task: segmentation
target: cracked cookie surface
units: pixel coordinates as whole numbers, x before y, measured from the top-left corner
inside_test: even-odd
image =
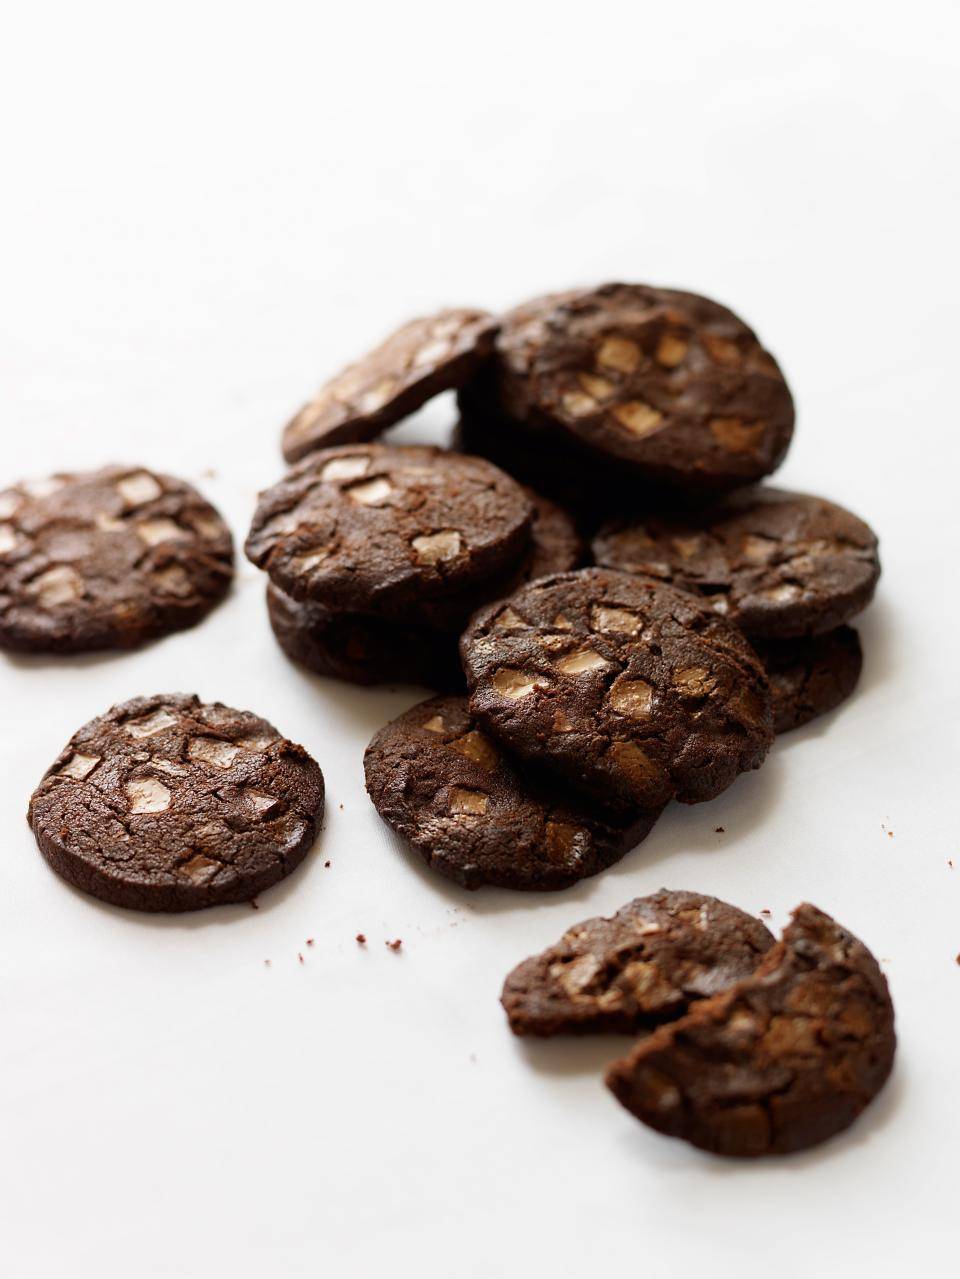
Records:
[[[27,652],[75,653],[132,646],[196,624],[225,596],[233,577],[233,546],[230,532],[217,511],[192,486],[180,480],[140,468],[109,467],[97,472],[55,475],[42,481],[22,483],[0,492],[0,647]]]
[[[378,732],[365,752],[366,789],[383,820],[420,852],[431,868],[472,890],[487,885],[517,889],[560,890],[613,864],[648,835],[657,814],[633,814],[623,821],[581,808],[555,788],[520,771],[500,747],[481,731],[462,697],[444,697],[422,702]]]
[[[499,406],[506,416],[538,429],[556,428],[602,457],[616,459],[643,478],[697,491],[718,490],[753,481],[777,468],[789,445],[794,425],[794,402],[776,361],[760,344],[755,334],[733,312],[709,299],[678,290],[616,283],[532,301],[503,316],[493,366]]]
[[[428,447],[395,447],[367,444],[324,450],[312,455],[260,498],[245,552],[285,593],[339,610],[385,614],[408,611],[411,604],[479,584],[516,563],[529,547],[533,510],[530,500],[515,481],[484,460]]]
[[[862,650],[857,632],[849,626],[842,626],[822,635],[791,640],[756,640],[755,647],[768,676],[773,704],[775,732],[779,734],[795,729],[836,708],[854,692],[862,670]]]
[[[592,541],[596,563],[617,570],[650,576],[701,595],[714,609],[754,638],[788,638],[819,634],[833,629],[862,610],[872,599],[880,573],[877,538],[867,524],[842,507],[819,497],[764,486],[750,488],[731,496],[696,516],[690,514],[678,518],[653,516],[606,525]]]
[[[773,739],[768,682],[752,649],[741,633],[692,596],[652,581],[601,569],[590,569],[539,579],[477,614],[461,641],[461,655],[470,691],[470,709],[487,731],[522,758],[543,766],[607,807],[657,809],[672,798],[695,803],[718,795],[743,771],[760,766]]]
[[[123,702],[79,730],[48,771],[31,799],[28,819],[44,858],[69,883],[111,904],[146,911],[182,911],[248,900],[289,874],[303,860],[315,840],[324,807],[324,781],[319,767],[303,748],[283,738],[273,726],[256,715],[184,695],[159,695]]]
[[[723,993],[697,1004],[683,1019],[661,1027],[608,1069],[606,1083],[620,1102],[643,1122],[665,1134],[680,1137],[705,1150],[730,1156],[755,1156],[796,1151],[819,1143],[848,1127],[878,1093],[891,1071],[895,1049],[894,1015],[887,984],[874,957],[862,943],[816,907],[806,904],[798,907],[780,942],[767,952],[754,974]]]
[[[283,453],[288,462],[295,462],[320,447],[370,440],[441,392],[461,386],[491,353],[498,322],[491,314],[473,309],[451,309],[407,322],[362,359],[338,372],[290,422],[283,432]]]
[[[507,977],[500,997],[514,1034],[541,1036],[648,1030],[683,1015],[694,1002],[715,995],[753,972],[775,939],[760,921],[720,900],[698,893],[664,890],[633,900],[612,916],[587,919],[569,929],[555,945],[519,964]]]

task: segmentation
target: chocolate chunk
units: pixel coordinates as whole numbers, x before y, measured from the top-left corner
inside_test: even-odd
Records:
[[[480,583],[515,564],[529,547],[533,506],[515,481],[484,460],[424,447],[389,448],[375,443],[322,450],[293,469],[286,478],[261,496],[246,547],[248,558],[267,571],[275,585],[297,599],[311,600],[333,610],[405,616],[411,603],[448,594]]]
[[[22,483],[0,493],[0,647],[28,652],[75,653],[105,649],[125,649],[197,623],[225,596],[233,576],[233,539],[219,514],[192,486],[180,480],[138,468],[111,467],[96,472],[58,475],[38,482]]]
[[[652,576],[705,597],[709,605],[752,637],[783,638],[820,634],[833,629],[862,610],[872,598],[880,573],[876,536],[865,523],[840,506],[820,498],[769,487],[754,487],[732,495],[696,517],[689,513],[677,518],[652,516],[635,521],[611,523],[599,532],[592,545],[597,563],[616,570]]]
[[[365,754],[366,786],[374,804],[384,821],[421,853],[430,867],[471,890],[487,885],[517,889],[548,890],[565,888],[611,865],[648,835],[657,814],[635,812],[621,821],[576,805],[550,784],[519,770],[504,750],[481,731],[462,698],[448,697],[422,702],[377,733]]]
[[[805,903],[796,910],[781,942],[768,951],[754,975],[710,999],[697,1003],[683,1019],[661,1027],[608,1070],[607,1084],[621,1103],[650,1127],[715,1153],[734,1156],[754,1156],[795,1151],[817,1144],[848,1127],[878,1093],[891,1071],[895,1049],[894,1016],[887,984],[875,960],[863,944],[816,908]]]
[[[719,993],[755,970],[762,956],[774,943],[774,938],[760,921],[715,898],[695,893],[663,890],[633,901],[609,918],[591,918],[569,929],[555,945],[518,965],[507,977],[501,999],[514,1034],[542,1036],[647,1030],[682,1015],[697,1001]]]
[[[862,654],[858,633],[847,625],[820,636],[790,640],[756,640],[755,647],[769,678],[774,714],[774,727],[777,734],[792,730],[834,709],[850,696],[856,687],[862,669]]]
[[[483,311],[460,309],[444,311],[408,322],[357,363],[342,370],[289,422],[283,433],[283,453],[288,462],[295,462],[318,448],[370,440],[439,393],[462,385],[490,354],[497,329],[497,319]]]
[[[470,709],[485,729],[521,758],[543,766],[598,802],[611,807],[656,809],[673,797],[690,803],[712,798],[728,787],[740,772],[760,766],[772,741],[772,715],[766,677],[744,636],[689,594],[646,580],[597,568],[540,579],[477,614],[460,643],[470,694]]]
[[[777,364],[748,327],[728,309],[708,299],[674,290],[616,283],[531,302],[504,317],[496,345],[494,369],[496,403],[502,415],[541,432],[576,441],[603,459],[615,460],[643,480],[669,484],[686,491],[716,491],[752,481],[773,471],[783,458],[792,436],[794,417],[792,397]]]
[[[182,911],[249,900],[287,875],[303,860],[315,839],[323,811],[325,787],[320,769],[303,748],[285,740],[271,724],[255,715],[182,695],[159,695],[125,702],[80,728],[46,774],[31,799],[28,819],[42,853],[54,870],[76,887],[114,905],[145,911]]]

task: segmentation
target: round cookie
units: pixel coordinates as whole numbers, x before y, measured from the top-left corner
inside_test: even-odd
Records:
[[[732,312],[709,299],[678,290],[614,283],[552,299],[537,299],[504,317],[496,345],[497,400],[504,415],[541,431],[559,431],[603,457],[616,460],[647,480],[674,485],[681,490],[715,491],[747,483],[773,471],[786,453],[793,432],[794,408],[790,391],[773,357],[763,349],[753,332]]]
[[[538,763],[607,807],[655,809],[673,798],[692,803],[712,798],[731,784],[739,772],[760,766],[773,739],[769,690],[761,665],[742,634],[690,595],[652,581],[599,569],[588,569],[531,582],[506,600],[480,611],[461,640],[461,656],[471,692],[470,709],[486,730],[521,757]]]
[[[755,647],[769,679],[774,715],[774,730],[778,734],[797,728],[834,709],[850,696],[856,687],[862,668],[862,650],[857,632],[849,626],[842,626],[821,636],[791,640],[756,640]]]
[[[763,923],[718,899],[696,893],[664,890],[633,900],[611,917],[590,918],[569,929],[554,946],[518,965],[505,979],[501,1000],[514,1034],[542,1036],[647,1030],[684,1014],[694,1002],[712,996],[754,972],[762,956],[775,942]]]
[[[429,627],[403,623],[361,614],[334,613],[319,605],[295,601],[270,583],[267,592],[268,613],[273,632],[282,650],[294,661],[319,675],[366,686],[384,683],[412,683],[439,690],[460,690],[464,684],[455,635]]]
[[[0,492],[0,647],[27,652],[69,653],[128,648],[197,623],[225,596],[233,577],[233,539],[219,514],[192,486],[180,480],[140,468],[112,467],[89,473],[56,475],[40,482],[26,482]]]
[[[872,599],[880,573],[877,538],[868,525],[845,509],[822,498],[769,487],[753,487],[732,495],[700,514],[677,517],[652,515],[636,521],[615,521],[600,530],[592,544],[596,562],[608,568],[650,576],[704,596],[713,608],[753,637],[786,638],[820,634],[833,629],[862,610]]]
[[[28,819],[43,855],[55,871],[76,887],[114,905],[150,912],[183,911],[249,900],[296,869],[315,840],[324,807],[324,781],[319,767],[303,748],[284,739],[272,725],[255,715],[183,695],[161,695],[124,702],[80,728],[46,774],[30,801]]]
[[[452,309],[408,322],[362,359],[342,370],[292,419],[283,432],[283,452],[288,463],[297,461],[316,449],[339,444],[370,440],[441,392],[462,385],[490,354],[499,322],[488,313],[472,309]]]
[[[267,571],[276,585],[296,599],[308,599],[335,610],[401,615],[414,603],[474,586],[515,564],[529,547],[533,506],[516,482],[485,460],[426,447],[398,447],[368,444],[324,450],[314,454],[261,496],[245,549],[250,560]]]
[[[608,867],[646,837],[656,820],[656,813],[634,813],[622,821],[576,807],[547,783],[520,773],[507,755],[479,729],[463,698],[446,697],[423,702],[378,732],[367,749],[364,761],[367,791],[382,818],[421,853],[431,868],[471,890],[486,885],[525,890],[563,889]]]
[[[698,1003],[683,1019],[661,1027],[608,1070],[606,1083],[620,1102],[643,1122],[664,1134],[680,1137],[705,1150],[733,1157],[788,1153],[816,1145],[848,1127],[878,1093],[891,1071],[895,1050],[894,1015],[887,984],[876,961],[863,944],[818,909],[805,903],[796,910],[781,942],[768,951],[755,973],[722,994]]]

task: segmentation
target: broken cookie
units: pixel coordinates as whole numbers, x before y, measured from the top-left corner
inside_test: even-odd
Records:
[[[804,903],[796,911],[780,942],[766,953],[755,973],[722,993],[696,1004],[686,1016],[656,1030],[608,1070],[606,1084],[626,1108],[656,1131],[684,1139],[705,1150],[729,1156],[756,1156],[791,1152],[813,1146],[848,1127],[880,1091],[892,1068],[895,1049],[894,1015],[887,984],[875,959],[863,944],[817,908]]]
[[[775,940],[762,923],[731,905],[698,893],[664,890],[632,901],[613,916],[588,919],[570,928],[555,945],[518,965],[506,978],[501,999],[514,1034],[541,1036],[649,1030],[686,1012],[695,1001],[713,996],[751,973]]]
[[[283,738],[271,724],[255,715],[181,694],[132,699],[81,727],[45,775],[30,802],[28,819],[41,851],[54,870],[74,886],[114,905],[145,911],[182,911],[249,900],[293,871],[314,843],[324,807],[324,781],[319,767],[303,748]]]

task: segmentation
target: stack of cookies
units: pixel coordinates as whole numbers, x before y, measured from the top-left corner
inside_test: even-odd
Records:
[[[325,448],[311,454],[261,498],[247,543],[248,556],[269,573],[268,609],[276,637],[286,654],[317,673],[363,684],[402,680],[441,689],[463,686],[457,656],[457,639],[473,612],[486,601],[504,596],[525,581],[580,564],[586,549],[571,519],[555,504],[534,494],[484,459],[423,447],[392,448],[374,443]]]

